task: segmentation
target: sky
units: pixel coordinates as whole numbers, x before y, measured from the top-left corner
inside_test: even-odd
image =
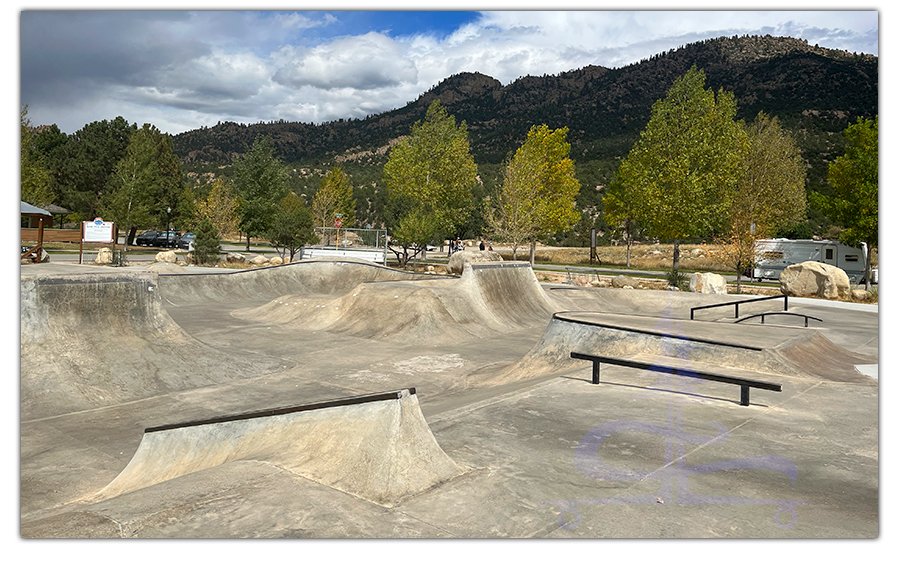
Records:
[[[39,4],[18,7],[20,106],[27,105],[31,125],[55,124],[69,135],[91,122],[123,116],[129,123],[149,123],[172,135],[223,121],[250,123],[274,120],[324,122],[341,118],[359,118],[404,106],[449,76],[461,72],[481,72],[505,84],[525,75],[555,74],[592,65],[617,68],[687,43],[721,36],[766,34],[796,37],[821,46],[878,55],[879,10],[841,11],[820,0],[815,11],[797,3],[792,11],[716,11],[707,7],[672,4],[670,10],[611,11],[594,9],[601,3],[567,3],[566,10],[546,11],[520,3],[516,7],[488,12],[451,10],[418,12],[400,6],[378,5],[392,10],[366,11],[343,9],[340,0],[327,3],[328,9],[298,12],[277,11],[277,0],[270,11],[240,11],[221,4],[192,4],[193,11],[153,9],[120,12],[101,5],[96,10],[70,9],[58,2],[43,10]],[[628,3],[628,8],[641,8],[640,0]]]

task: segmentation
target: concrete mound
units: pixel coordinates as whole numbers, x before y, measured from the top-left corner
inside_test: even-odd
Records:
[[[720,323],[661,318],[648,327],[650,319],[645,317],[596,313],[563,312],[555,314],[543,335],[533,348],[514,364],[479,380],[487,384],[496,384],[550,374],[584,366],[585,362],[571,359],[569,354],[574,351],[623,358],[639,356],[660,356],[662,365],[674,362],[667,359],[680,359],[702,364],[786,376],[803,376],[850,381],[866,381],[870,380],[855,369],[855,365],[869,363],[873,360],[839,347],[815,330],[780,328],[754,329],[763,335],[754,340],[747,339],[737,342],[716,339]]]
[[[860,373],[855,367],[859,365],[869,365],[878,363],[877,357],[865,356],[843,348],[833,343],[820,333],[817,332],[780,349],[780,354],[787,360],[795,364],[805,372],[814,376],[833,381],[860,382]]]
[[[161,304],[157,273],[137,271],[124,274],[95,274],[71,276],[21,277],[21,413],[24,420],[101,407],[250,376],[256,376],[283,368],[282,361],[262,356],[239,361],[191,337],[172,320]]]
[[[147,429],[135,454],[123,471],[93,499],[104,500],[195,472],[235,461],[258,461],[275,465],[303,477],[384,506],[394,506],[409,496],[422,492],[462,473],[462,469],[441,449],[422,415],[414,389],[337,400],[291,408],[262,411],[245,415]]]
[[[543,325],[558,307],[545,293],[528,263],[517,262],[467,264],[461,278],[396,281],[360,284],[344,295],[326,299],[321,297],[297,294],[283,296],[260,307],[235,311],[238,317],[270,323],[294,324],[308,330],[324,330],[367,338],[379,338],[414,344],[423,342],[438,345],[516,331],[523,328]]]
[[[180,305],[214,302],[228,302],[251,299],[271,299],[289,294],[320,295],[343,294],[364,282],[403,280],[432,279],[433,275],[417,274],[394,269],[367,262],[346,259],[338,260],[309,260],[250,270],[215,271],[211,273],[168,275],[160,275],[161,290],[167,304]]]

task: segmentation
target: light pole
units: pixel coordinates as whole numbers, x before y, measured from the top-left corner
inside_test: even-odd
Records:
[[[167,207],[167,223],[166,238],[166,242],[165,240],[166,247],[168,247],[170,242],[170,227],[171,211],[171,207]]]

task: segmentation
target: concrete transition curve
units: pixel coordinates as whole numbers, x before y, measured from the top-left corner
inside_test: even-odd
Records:
[[[21,284],[21,413],[24,420],[101,407],[271,372],[284,368],[284,361],[263,356],[237,360],[191,337],[168,314],[161,302],[157,272],[129,272],[125,273],[63,276],[22,276]]]
[[[466,265],[461,277],[360,283],[342,295],[326,297],[295,293],[279,297],[262,306],[235,311],[235,317],[277,324],[287,324],[308,330],[324,330],[366,338],[388,339],[406,343],[440,345],[481,337],[513,332],[519,329],[543,325],[559,307],[542,288],[529,264],[525,262],[504,262],[500,263],[471,263]]]
[[[259,461],[273,464],[298,475],[381,505],[394,506],[407,497],[426,490],[462,473],[462,469],[443,452],[422,415],[414,389],[329,401],[298,407],[266,410],[248,414],[147,429],[135,454],[123,471],[93,499],[103,500],[205,469],[235,461]]]
[[[585,365],[584,361],[572,360],[569,355],[573,351],[625,358],[634,357],[656,357],[662,365],[678,365],[677,359],[701,364],[783,376],[798,376],[848,382],[868,382],[872,380],[855,369],[855,365],[875,363],[877,359],[860,355],[836,345],[817,331],[799,328],[771,327],[757,328],[753,339],[730,340],[721,336],[722,323],[707,322],[590,312],[561,312],[554,314],[544,333],[532,349],[518,361],[500,371],[494,370],[480,381],[488,384],[514,381],[550,374]]]
[[[395,281],[400,280],[441,279],[450,277],[411,273],[363,261],[318,259],[247,270],[214,270],[210,273],[166,274],[160,275],[159,281],[164,303],[178,306],[202,303],[265,299],[269,300],[286,294],[327,295],[343,294],[363,282]]]

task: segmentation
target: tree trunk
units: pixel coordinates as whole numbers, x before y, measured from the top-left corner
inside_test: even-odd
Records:
[[[680,240],[674,240],[673,257],[673,271],[678,271],[680,266]]]
[[[530,263],[533,269],[535,261],[536,240],[532,238],[530,245]]]
[[[742,267],[737,268],[736,287],[737,294],[741,294]]]
[[[632,242],[632,237],[629,235],[627,235],[626,240],[626,267],[630,268],[630,257]]]
[[[871,250],[870,245],[866,244],[865,274],[865,290],[870,293],[871,290]]]
[[[246,238],[246,251],[249,252],[250,250],[250,238],[249,234]]]

